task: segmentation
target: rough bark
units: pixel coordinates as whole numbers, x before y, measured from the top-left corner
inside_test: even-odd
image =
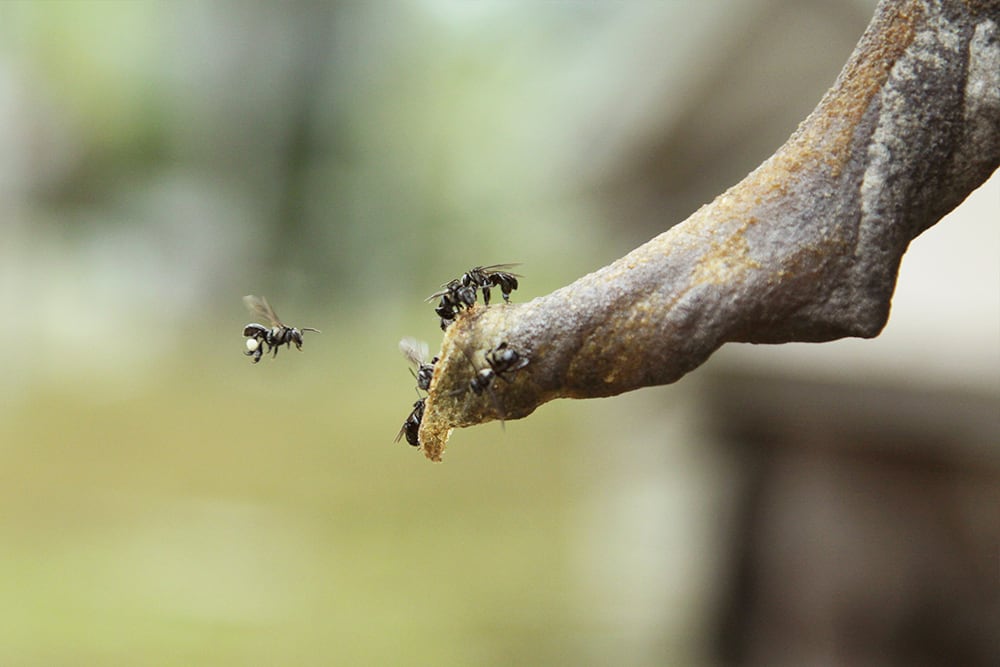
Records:
[[[560,397],[585,398],[614,395],[642,387],[674,382],[702,363],[725,342],[777,343],[877,336],[887,321],[900,260],[910,241],[956,206],[1000,165],[1000,1],[883,0],[835,84],[786,143],[754,172],[687,219],[613,263],[550,294],[522,304],[478,306],[462,313],[445,334],[418,437],[426,457],[439,462],[451,429],[493,420],[523,418],[544,402]],[[502,341],[529,358],[529,365],[492,383],[492,391],[479,394],[467,390],[477,366],[484,367],[483,353]]]

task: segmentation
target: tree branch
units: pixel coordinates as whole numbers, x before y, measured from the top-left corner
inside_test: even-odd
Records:
[[[900,260],[910,241],[956,206],[1000,165],[1000,2],[965,0],[881,0],[872,21],[831,90],[785,144],[753,173],[687,219],[615,262],[552,293],[523,304],[476,306],[460,314],[445,335],[418,436],[426,457],[439,462],[451,429],[493,420],[521,418],[551,399],[600,397],[672,382],[702,363],[725,342],[777,343],[877,336],[886,322]],[[484,367],[484,352],[503,341],[529,359],[527,366],[492,382],[493,394],[468,391],[475,364]]]

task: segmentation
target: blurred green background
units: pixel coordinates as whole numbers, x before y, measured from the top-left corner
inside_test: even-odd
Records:
[[[714,664],[737,467],[717,446],[700,378],[608,400],[552,403],[526,420],[456,432],[441,466],[393,439],[416,396],[397,340],[414,335],[436,348],[440,333],[426,295],[473,264],[522,261],[521,301],[546,293],[610,261],[682,218],[754,167],[784,140],[832,82],[871,15],[872,3],[515,3],[424,1],[375,3],[261,2],[5,2],[0,10],[0,290],[7,331],[0,396],[0,665],[491,664]],[[321,328],[304,346],[253,366],[241,353],[247,293],[266,294],[286,324]]]

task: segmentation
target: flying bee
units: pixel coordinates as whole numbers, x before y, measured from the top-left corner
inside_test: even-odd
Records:
[[[421,398],[413,404],[413,409],[402,425],[393,442],[398,442],[405,435],[406,440],[411,446],[418,447],[420,443],[418,437],[419,430],[424,412],[424,408],[425,398]]]
[[[264,352],[265,343],[270,353],[273,349],[273,356],[276,357],[279,347],[284,344],[289,349],[293,342],[301,352],[303,341],[303,332],[308,331],[320,333],[318,329],[307,327],[300,328],[289,327],[283,324],[277,316],[265,298],[252,295],[243,296],[244,303],[253,314],[259,316],[271,326],[267,326],[257,323],[251,323],[244,326],[243,334],[246,338],[246,348],[245,355],[253,357],[253,363],[258,363]]]
[[[410,369],[411,373],[417,381],[417,388],[428,392],[433,375],[435,365],[439,358],[435,356],[429,362],[425,361],[428,355],[428,347],[426,343],[408,337],[399,341],[399,349],[404,355],[416,368],[416,372]]]

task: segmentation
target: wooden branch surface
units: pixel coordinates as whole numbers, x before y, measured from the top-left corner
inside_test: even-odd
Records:
[[[462,313],[446,332],[418,436],[426,457],[439,462],[452,429],[500,418],[522,418],[550,399],[600,397],[675,381],[702,363],[726,341],[773,343],[876,336],[886,323],[900,260],[911,240],[955,207],[1000,165],[1000,1],[883,0],[837,81],[788,141],[754,172],[687,219],[613,263],[550,294],[522,304],[478,306]],[[484,352],[503,341],[529,359],[528,366],[493,382],[493,394],[468,391],[474,362],[482,368]]]

